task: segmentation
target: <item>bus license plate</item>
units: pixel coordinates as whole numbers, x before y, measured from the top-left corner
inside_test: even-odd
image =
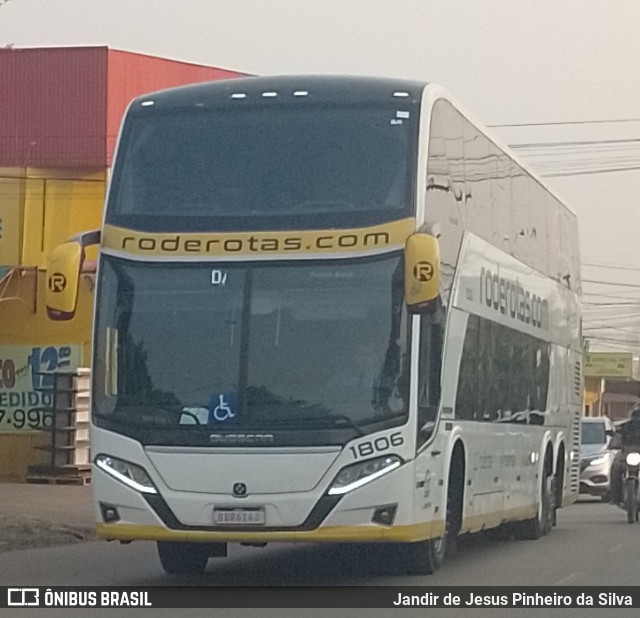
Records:
[[[213,515],[213,523],[216,525],[265,525],[265,512],[263,508],[247,509],[222,509],[214,508]]]

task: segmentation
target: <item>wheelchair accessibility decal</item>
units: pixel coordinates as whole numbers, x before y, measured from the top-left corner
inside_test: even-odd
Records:
[[[209,403],[209,423],[222,423],[230,421],[236,417],[236,407],[237,398],[235,393],[221,393],[217,394],[212,394]]]

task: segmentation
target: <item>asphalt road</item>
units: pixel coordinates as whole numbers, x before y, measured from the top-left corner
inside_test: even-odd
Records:
[[[457,555],[446,563],[435,575],[418,577],[399,574],[391,556],[381,547],[354,547],[307,545],[276,545],[261,549],[231,545],[229,557],[210,560],[206,575],[186,580],[165,577],[158,563],[154,543],[140,542],[122,546],[115,543],[95,542],[57,547],[10,552],[0,555],[0,585],[90,585],[99,586],[111,585],[296,586],[368,585],[373,586],[458,586],[521,585],[622,586],[639,584],[640,524],[628,525],[623,511],[597,501],[579,503],[559,512],[558,525],[550,535],[537,541],[491,541],[476,535],[461,542]],[[231,618],[242,615],[284,615],[282,610],[227,610],[179,610],[179,616],[222,615]],[[514,610],[487,609],[439,610],[429,609],[428,616],[511,616]],[[375,617],[383,613],[375,610],[330,610],[335,615]],[[638,610],[599,610],[599,615],[638,615]],[[518,610],[518,615],[552,615],[554,610]],[[112,615],[133,616],[144,610],[123,609]],[[583,615],[583,610],[561,609],[563,617]],[[325,616],[328,610],[303,610],[306,616]],[[176,610],[155,610],[152,614],[160,616],[176,616]],[[404,610],[424,617],[425,608]],[[54,616],[58,610],[47,610],[47,615]],[[60,610],[60,616],[67,615],[71,610]],[[23,609],[19,616],[27,615]]]

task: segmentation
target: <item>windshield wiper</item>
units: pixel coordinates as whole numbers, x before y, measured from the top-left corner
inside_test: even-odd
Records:
[[[160,423],[156,421],[148,421],[132,420],[124,415],[120,412],[106,413],[93,413],[94,418],[130,427],[143,428],[151,428],[161,430],[171,430],[183,427],[193,427],[193,425],[185,426],[175,425],[167,423]]]
[[[396,413],[384,415],[379,415],[366,418],[358,421],[358,426],[365,426],[376,423],[379,423],[399,418],[406,417],[409,413],[406,411]]]
[[[294,430],[302,430],[311,428],[319,424],[330,424],[335,427],[339,424],[345,424],[356,432],[360,437],[365,435],[361,427],[348,416],[339,414],[325,414],[321,415],[303,416],[288,418],[290,417],[284,417],[265,419],[264,424],[265,427],[271,427],[276,424]]]
[[[304,417],[299,420],[321,420],[333,421],[334,426],[340,423],[345,424],[354,429],[359,436],[364,436],[365,434],[360,425],[353,420],[349,416],[340,414],[326,414],[328,415],[320,416]]]
[[[383,416],[368,417],[357,422],[347,415],[330,413],[320,416],[303,416],[292,419],[292,425],[299,421],[324,421],[322,420],[332,421],[334,425],[341,423],[346,424],[357,432],[358,436],[362,436],[366,435],[363,427],[373,424],[385,422],[399,418],[406,417],[408,413],[406,411]],[[282,419],[276,419],[279,421]]]
[[[151,403],[140,403],[136,402],[131,404],[122,403],[116,406],[113,412],[109,413],[94,413],[94,417],[103,420],[121,423],[128,426],[135,427],[152,427],[156,429],[166,430],[180,428],[190,428],[202,426],[197,416],[183,408],[190,408],[195,406],[187,406],[177,405],[173,407]],[[144,415],[142,419],[139,418],[131,419],[131,412],[140,410],[160,411],[165,413],[169,413],[169,417],[165,414],[159,416],[148,414]],[[190,417],[196,421],[195,424],[180,424],[180,418],[184,415]]]

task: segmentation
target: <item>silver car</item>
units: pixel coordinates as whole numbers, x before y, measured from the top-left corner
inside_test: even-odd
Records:
[[[601,497],[603,501],[610,501],[610,473],[611,465],[615,456],[615,451],[609,448],[610,439],[614,432],[614,425],[608,417],[584,417],[581,421],[580,479],[580,493]]]

